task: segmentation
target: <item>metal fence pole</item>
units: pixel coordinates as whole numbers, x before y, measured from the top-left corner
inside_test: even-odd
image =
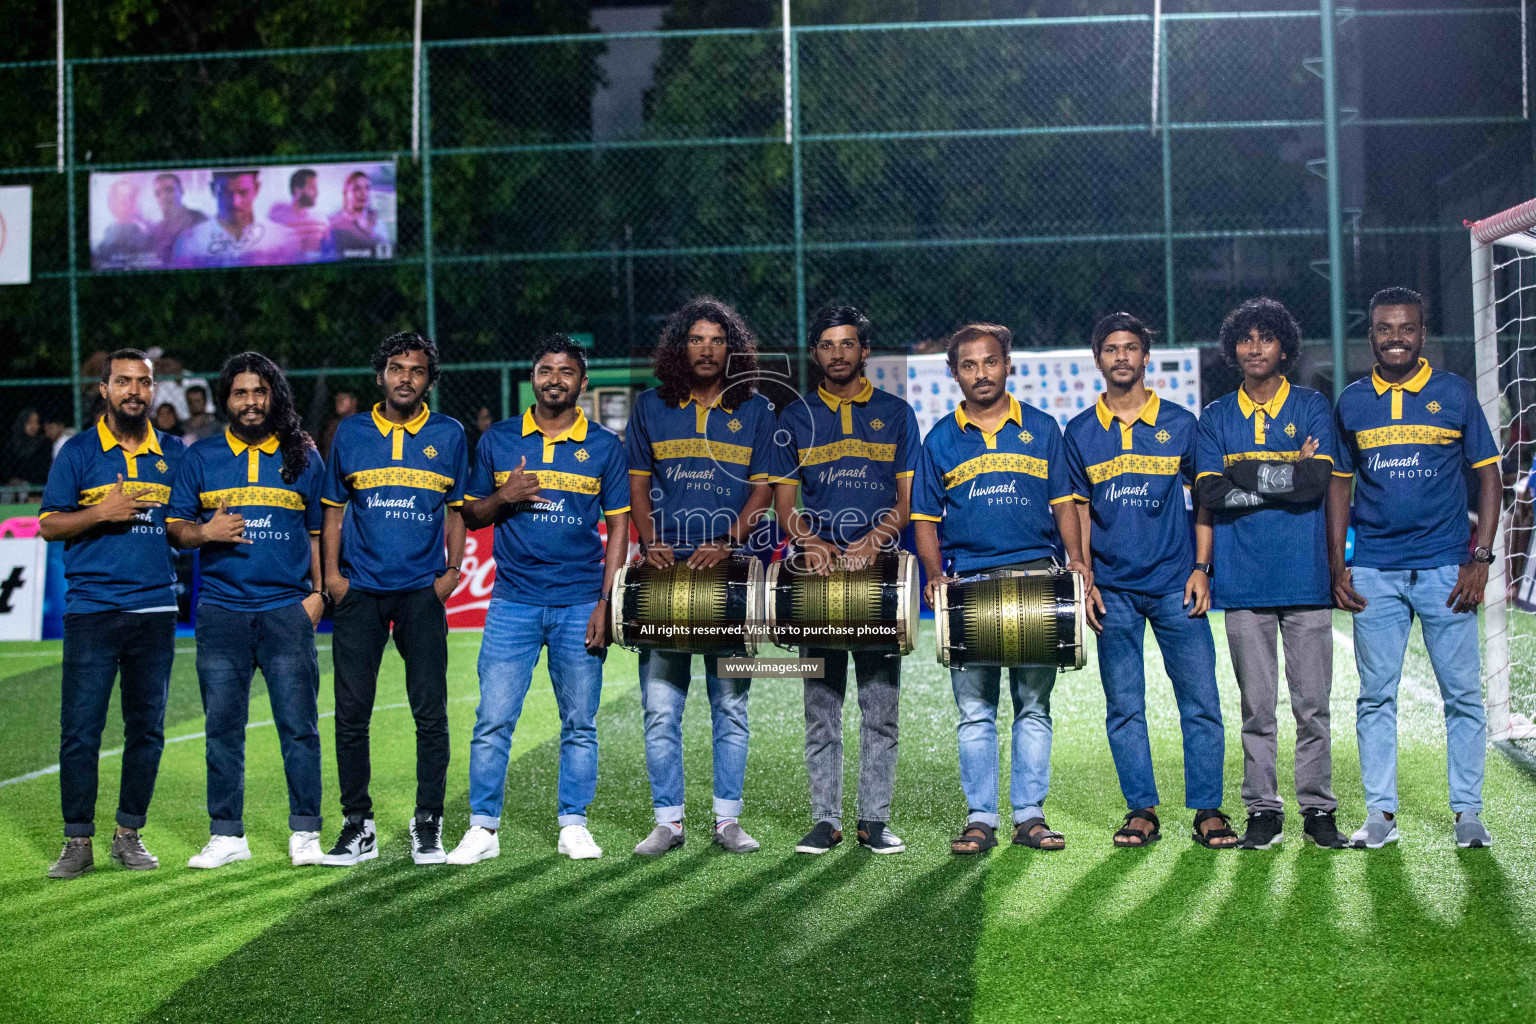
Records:
[[[499,419],[504,420],[510,418],[512,413],[511,406],[511,395],[512,391],[511,380],[511,368],[507,366],[502,366],[499,371],[500,403],[500,414]]]
[[[1171,132],[1169,128],[1168,70],[1167,53],[1167,21],[1160,21],[1157,60],[1160,64],[1159,91],[1162,173],[1163,224],[1165,268],[1165,329],[1164,344],[1174,344],[1176,336],[1174,246],[1172,237],[1173,225]]]
[[[1332,347],[1333,395],[1336,400],[1346,385],[1344,351],[1345,317],[1345,267],[1343,251],[1342,224],[1335,45],[1336,27],[1334,0],[1320,0],[1320,10],[1324,95],[1324,121],[1327,201],[1330,314],[1330,331]]]
[[[798,78],[799,29],[791,32],[790,86],[791,90],[792,134],[791,148],[792,158],[794,254],[796,302],[796,326],[797,378],[799,391],[804,392],[806,385],[806,370],[807,350],[806,345],[807,313],[804,259],[804,207],[800,110],[800,94]]]
[[[82,397],[80,328],[77,255],[77,215],[75,150],[74,67],[72,62],[66,65],[66,173],[68,240],[67,244],[70,327],[70,372],[74,426],[77,431],[84,430],[84,413]]]
[[[437,340],[435,318],[435,292],[433,254],[432,150],[430,83],[429,73],[431,47],[423,45],[421,52],[422,180],[423,204],[423,268],[425,289],[426,333],[429,338]]]

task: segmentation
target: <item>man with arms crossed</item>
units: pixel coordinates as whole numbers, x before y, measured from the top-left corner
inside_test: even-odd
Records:
[[[1147,731],[1143,650],[1147,623],[1151,621],[1179,709],[1183,736],[1186,807],[1195,811],[1193,839],[1211,848],[1228,848],[1238,840],[1221,808],[1223,781],[1224,735],[1215,670],[1215,651],[1208,621],[1212,541],[1209,511],[1197,511],[1193,532],[1184,489],[1193,482],[1197,420],[1189,411],[1163,401],[1144,384],[1153,333],[1131,313],[1112,313],[1099,321],[1092,334],[1093,352],[1107,387],[1094,406],[1068,423],[1065,440],[1073,493],[1079,498],[1084,548],[1091,552],[1095,584],[1088,596],[1088,618],[1097,627],[1100,675],[1106,698],[1108,739],[1129,813],[1113,838],[1114,845],[1143,847],[1160,838],[1159,801]]]
[[[194,868],[215,868],[252,857],[243,822],[245,742],[252,676],[261,668],[281,746],[289,796],[290,859],[295,866],[320,864],[321,776],[317,703],[319,675],[313,632],[323,613],[320,543],[324,466],[311,438],[301,427],[290,386],[279,368],[265,356],[247,351],[227,359],[216,385],[216,401],[226,410],[229,426],[223,435],[204,439],[190,448],[173,485],[166,521],[172,544],[181,549],[201,549],[202,588],[196,615],[197,668],[205,715],[210,841],[187,865]]]
[[[446,601],[458,582],[466,532],[460,510],[467,473],[467,443],[459,422],[427,408],[426,399],[441,374],[436,344],[412,331],[386,337],[371,360],[385,398],[369,412],[343,420],[335,434],[321,501],[326,505],[322,546],[326,591],[334,606],[335,740],[344,827],[322,863],[341,867],[377,857],[377,838],[368,788],[371,773],[369,731],[381,658],[392,633],[406,668],[406,690],[416,728],[417,786],[415,808],[408,827],[414,863],[443,863],[441,832],[448,760]]]
[[[1086,593],[1094,578],[1081,553],[1080,522],[1073,500],[1061,431],[1049,414],[1020,403],[1007,393],[1012,332],[999,324],[973,323],[961,328],[947,340],[948,367],[965,397],[960,407],[929,430],[918,467],[911,514],[919,554],[928,578],[924,596],[932,606],[937,587],[962,577],[997,569],[1042,569],[1050,566],[1058,539],[1065,548],[1069,568],[1082,573]],[[990,665],[950,669],[959,716],[958,732],[961,784],[969,806],[967,825],[950,846],[955,854],[976,854],[995,848],[999,820],[999,753],[997,735],[1001,669]],[[1057,675],[1054,666],[1009,669],[1013,712],[1010,798],[1013,809],[1013,843],[1043,850],[1063,850],[1065,838],[1048,827],[1042,806],[1048,793],[1051,739],[1050,696]],[[944,526],[942,550],[937,527]]]
[[[585,351],[564,334],[543,338],[534,354],[532,381],[536,404],[519,417],[498,422],[479,439],[464,506],[464,520],[472,530],[493,524],[497,576],[479,654],[480,699],[470,752],[470,827],[446,861],[462,865],[499,856],[499,834],[512,738],[542,648],[548,648],[547,665],[561,720],[558,790],[558,852],[574,859],[596,859],[603,853],[587,829],[587,809],[595,794],[599,762],[595,718],[600,702],[612,583],[628,552],[629,489],[622,441],[612,431],[588,421],[576,403],[587,381]],[[608,540],[606,558],[597,527],[605,518]]]
[[[810,321],[809,336],[813,359],[824,378],[812,397],[792,403],[781,420],[790,442],[781,449],[780,471],[773,477],[777,516],[804,555],[805,569],[827,575],[842,558],[848,568],[861,568],[883,550],[896,550],[908,518],[912,480],[921,450],[921,437],[914,411],[904,400],[876,388],[862,375],[869,352],[870,322],[858,309],[848,306],[819,309]],[[857,841],[875,853],[903,853],[905,844],[887,828],[897,760],[900,656],[874,650],[853,652],[861,714]],[[842,841],[843,715],[849,652],[812,645],[804,647],[800,656],[824,660],[825,678],[805,680],[805,755],[810,783],[814,827],[795,848],[797,853],[822,854]],[[797,487],[803,496],[804,511],[795,509]]]
[[[674,313],[663,327],[655,358],[655,374],[661,385],[638,396],[626,432],[633,516],[647,562],[662,569],[682,560],[695,571],[718,564],[744,542],[773,499],[768,479],[776,457],[772,448],[776,417],[766,399],[754,392],[751,377],[756,371],[756,340],[738,313],[717,298],[701,297]],[[684,780],[681,721],[691,678],[691,654],[646,648],[639,655],[638,664],[644,720],[646,755],[656,826],[635,848],[636,854],[656,856],[683,845]],[[749,739],[747,708],[749,678],[719,679],[716,656],[704,657],[706,686],[712,713],[715,843],[732,853],[751,853],[760,846],[739,824]]]
[[[1328,849],[1344,845],[1335,823],[1337,802],[1331,788],[1331,738],[1332,616],[1327,563],[1324,497],[1334,462],[1335,440],[1329,403],[1318,391],[1290,384],[1282,374],[1300,357],[1300,327],[1287,309],[1274,299],[1256,298],[1243,303],[1226,316],[1218,335],[1223,355],[1245,375],[1238,390],[1208,405],[1200,419],[1196,457],[1196,499],[1214,515],[1213,605],[1225,609],[1225,628],[1241,697],[1244,768],[1242,795],[1249,814],[1239,849],[1268,849],[1283,840],[1284,817],[1277,779],[1278,634],[1283,643],[1292,711],[1296,721],[1295,783],[1306,839]]]
[[[1417,292],[1397,286],[1379,291],[1370,302],[1371,346],[1377,362],[1369,378],[1355,382],[1341,394],[1337,409],[1340,456],[1329,508],[1329,553],[1334,596],[1340,607],[1353,613],[1354,644],[1361,685],[1357,705],[1357,732],[1368,819],[1350,839],[1353,847],[1378,849],[1399,839],[1396,822],[1397,694],[1411,623],[1417,615],[1442,696],[1447,734],[1449,793],[1456,844],[1462,848],[1490,846],[1493,838],[1480,819],[1487,725],[1482,702],[1476,609],[1483,597],[1501,505],[1500,453],[1471,383],[1451,373],[1433,370],[1421,354],[1425,335],[1424,301]],[[1476,548],[1468,559],[1467,487],[1463,473],[1468,464],[1476,472],[1479,488]],[[1346,533],[1352,519],[1356,531],[1352,568],[1344,563]],[[1358,481],[1350,510],[1351,477]]]
[[[50,470],[42,498],[40,533],[46,541],[65,541],[64,563],[67,582],[62,671],[60,778],[65,844],[48,876],[67,880],[92,870],[99,753],[114,681],[120,675],[125,736],[116,829],[110,849],[111,860],[131,870],[150,870],[160,864],[141,841],[164,744],[163,723],[173,658],[176,612],[174,558],[165,536],[163,506],[186,449],[178,437],[159,434],[147,420],[155,383],[150,358],[142,351],[122,348],[107,357],[99,389],[108,409],[95,427],[66,440]]]

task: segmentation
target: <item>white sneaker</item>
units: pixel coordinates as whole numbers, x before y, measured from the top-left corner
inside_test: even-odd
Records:
[[[252,859],[247,837],[241,836],[214,835],[200,852],[189,859],[187,867],[198,869],[211,869],[221,867],[234,862]]]
[[[602,855],[602,850],[596,843],[589,831],[584,825],[570,825],[561,827],[556,851],[574,860],[599,859]]]
[[[313,866],[322,864],[322,851],[320,845],[318,831],[295,831],[290,835],[289,848],[291,861],[294,866]]]
[[[467,865],[499,856],[499,839],[498,834],[479,826],[473,826],[465,834],[459,845],[446,856],[445,863],[456,865]]]

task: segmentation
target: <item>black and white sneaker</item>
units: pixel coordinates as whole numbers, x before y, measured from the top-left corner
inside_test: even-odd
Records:
[[[440,816],[430,815],[423,817],[413,816],[408,823],[408,829],[413,861],[417,864],[441,864],[446,862],[446,853],[441,842],[442,820]]]
[[[795,847],[795,853],[815,855],[823,854],[842,842],[843,836],[841,831],[835,828],[830,820],[822,820],[817,822],[813,828]]]
[[[1344,849],[1349,843],[1338,829],[1334,811],[1309,810],[1303,812],[1304,830],[1304,841],[1309,841],[1324,849]]]
[[[905,852],[906,848],[903,842],[887,828],[884,822],[861,820],[857,822],[857,836],[859,845],[876,854],[893,854]]]
[[[333,848],[320,859],[324,866],[350,866],[366,860],[375,859],[378,855],[374,820],[348,817]]]
[[[1236,846],[1240,849],[1249,850],[1267,850],[1283,841],[1283,830],[1284,814],[1279,811],[1261,811],[1248,814],[1246,830]]]

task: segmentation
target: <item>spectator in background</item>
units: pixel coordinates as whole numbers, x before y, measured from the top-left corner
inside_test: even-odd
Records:
[[[482,406],[478,409],[473,423],[466,431],[469,448],[469,457],[472,465],[479,439],[490,429],[494,422],[494,418],[488,406]]]
[[[52,458],[56,459],[65,442],[77,432],[60,417],[51,415],[44,423],[44,433],[50,444]]]
[[[303,168],[294,172],[289,180],[290,201],[274,203],[269,209],[268,218],[274,223],[288,228],[293,234],[292,242],[297,251],[297,258],[303,260],[317,259],[328,240],[329,225],[314,212],[318,197],[318,176],[313,169]]]
[[[9,465],[8,480],[14,486],[33,485],[40,488],[46,482],[52,459],[52,446],[44,433],[41,416],[35,408],[24,408],[14,422],[6,452]]]
[[[188,407],[189,413],[183,424],[183,439],[189,445],[200,439],[216,434],[219,430],[218,420],[208,409],[208,392],[206,386],[195,384],[185,388],[185,397]]]
[[[344,185],[342,210],[330,218],[331,245],[337,259],[378,256],[378,247],[388,241],[379,230],[377,212],[371,208],[371,182],[367,174],[361,171],[355,171],[347,177]]]
[[[183,232],[207,220],[207,214],[187,207],[183,203],[183,187],[178,175],[164,172],[154,178],[154,194],[161,211],[162,219],[150,227],[150,241],[160,266],[169,266],[177,237]]]
[[[156,410],[154,420],[154,425],[157,431],[165,434],[178,435],[182,434],[182,424],[173,405],[169,401],[159,405]]]
[[[358,402],[355,394],[347,391],[340,391],[334,397],[333,415],[328,419],[322,429],[318,444],[323,459],[330,459],[332,441],[340,422],[358,412]]]

